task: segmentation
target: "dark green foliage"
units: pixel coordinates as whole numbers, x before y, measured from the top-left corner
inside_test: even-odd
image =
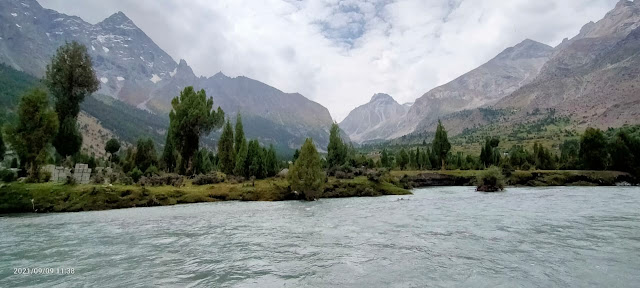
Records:
[[[435,137],[432,144],[434,154],[436,155],[439,161],[438,162],[442,164],[441,167],[444,171],[445,167],[445,162],[447,155],[451,149],[451,145],[448,139],[446,130],[444,128],[440,120],[439,119]]]
[[[580,152],[579,154],[581,162],[585,169],[592,170],[603,170],[606,168],[607,158],[607,151],[606,147],[607,143],[604,134],[600,129],[595,129],[590,127],[586,129],[580,141]]]
[[[249,165],[249,172],[248,177],[254,177],[257,179],[264,179],[267,173],[266,170],[266,161],[263,148],[261,148],[257,140],[251,140],[248,145],[247,162]]]
[[[200,149],[196,154],[193,161],[195,162],[193,164],[194,174],[198,175],[199,174],[205,174],[209,173],[214,170],[214,164],[212,161],[211,153],[205,149]]]
[[[21,96],[36,86],[40,85],[36,78],[24,72],[18,71],[7,65],[0,63],[0,121],[4,121],[15,120],[15,108],[18,106]]]
[[[555,161],[550,151],[541,145],[536,142],[533,149],[534,153],[535,165],[537,169],[546,170],[552,170],[556,169],[555,165]]]
[[[405,149],[401,149],[396,158],[396,163],[397,165],[401,170],[405,170],[406,169],[408,164],[409,164],[409,156],[406,151]]]
[[[484,166],[488,167],[499,164],[501,159],[501,155],[500,151],[498,147],[500,142],[500,140],[496,138],[487,138],[483,147],[480,154],[480,159]]]
[[[292,158],[294,162],[298,159],[300,154],[300,150],[298,149],[297,148],[294,152],[293,157],[294,158]]]
[[[319,155],[312,140],[308,138],[302,147],[299,157],[291,168],[288,174],[288,178],[292,189],[303,194],[306,200],[312,200],[320,198],[323,188],[325,180],[325,175],[322,169],[322,163]]]
[[[615,136],[609,142],[609,151],[612,163],[612,168],[616,170],[630,172],[640,178],[640,137],[634,136],[628,131],[626,129],[622,129],[615,134]]]
[[[233,171],[233,174],[237,176],[248,177],[249,175],[249,169],[248,167],[250,162],[248,160],[248,146],[245,139],[245,141],[240,142],[239,147],[240,148],[237,153],[236,156],[235,163],[235,167]]]
[[[515,167],[520,168],[524,166],[522,165],[528,164],[530,159],[532,159],[532,157],[524,147],[519,145],[513,145],[509,151],[509,159],[512,166]],[[527,169],[522,169],[525,170],[529,170]]]
[[[273,177],[277,175],[279,171],[278,162],[276,151],[273,145],[270,145],[269,149],[266,151],[265,160],[267,177]]]
[[[0,170],[0,181],[4,182],[5,183],[9,183],[15,181],[17,177],[15,173],[13,171],[6,169],[2,169],[4,170]]]
[[[173,141],[176,149],[182,158],[180,165],[182,170],[192,173],[193,156],[198,151],[200,143],[200,137],[222,126],[224,119],[224,112],[218,107],[217,111],[213,110],[213,98],[207,98],[204,89],[196,92],[193,87],[186,87],[180,94],[180,96],[172,99],[172,110],[169,115]]]
[[[78,128],[77,123],[77,119],[74,117],[67,117],[62,119],[58,118],[61,122],[58,133],[54,139],[52,143],[58,153],[64,157],[76,154],[80,151],[82,144],[83,138]]]
[[[161,158],[162,158],[162,163],[165,171],[169,173],[173,173],[176,169],[178,164],[178,153],[176,149],[174,140],[173,139],[174,133],[173,135],[173,130],[171,126],[167,132],[165,144]]]
[[[13,158],[11,162],[10,168],[18,168],[19,166],[18,160],[17,158]]]
[[[218,152],[219,166],[221,171],[226,174],[233,174],[235,167],[235,159],[236,157],[234,147],[234,138],[233,131],[229,120],[227,122],[223,129],[223,131],[218,142]]]
[[[21,163],[27,168],[31,179],[39,179],[39,172],[40,166],[48,157],[47,148],[57,133],[58,129],[58,122],[56,113],[49,108],[48,98],[46,92],[40,89],[36,89],[22,97],[18,110],[18,122],[14,125],[9,125],[6,130],[8,141],[21,159]]]
[[[381,161],[381,166],[387,168],[391,168],[392,166],[392,162],[389,156],[387,149],[383,149],[381,156],[380,163]]]
[[[194,178],[193,183],[195,185],[208,185],[221,183],[225,180],[223,176],[218,173],[212,173],[210,174],[205,174],[199,175]]]
[[[143,175],[143,172],[137,167],[136,167],[130,172],[129,173],[129,177],[131,177],[135,183],[137,183]]]
[[[121,146],[120,142],[118,140],[114,138],[115,139],[110,139],[105,145],[105,152],[109,154],[110,155],[110,159],[111,161],[111,157],[115,154],[120,150]]]
[[[145,176],[149,176],[158,175],[159,174],[159,170],[156,166],[152,165],[145,170],[144,174]]]
[[[80,104],[84,101],[85,97],[98,90],[99,83],[92,65],[92,60],[87,51],[85,46],[74,41],[59,47],[51,62],[47,67],[44,82],[55,99],[55,108],[60,126],[60,130],[53,143],[59,153],[63,156],[67,156],[72,155],[80,151],[82,141],[82,137],[77,128],[77,117],[80,110]]]
[[[573,139],[571,140],[566,140],[560,147],[561,156],[560,159],[560,169],[570,170],[574,169],[578,169],[579,163],[579,156],[580,144],[578,140]]]
[[[1,162],[4,158],[6,150],[6,147],[4,143],[3,137],[3,133],[1,127],[2,129],[2,125],[0,122],[0,160]]]
[[[155,149],[154,143],[151,139],[147,138],[148,139],[139,139],[136,146],[134,165],[142,171],[146,171],[149,167],[153,165],[157,165],[157,153]]]
[[[347,161],[348,149],[346,145],[343,141],[340,136],[340,130],[339,126],[334,122],[330,130],[329,143],[327,149],[328,153],[327,160],[329,168],[343,165]]]
[[[235,131],[234,135],[235,139],[234,144],[235,152],[238,153],[241,148],[243,144],[244,141],[246,146],[246,140],[243,126],[241,114],[239,112],[237,115],[235,126]]]

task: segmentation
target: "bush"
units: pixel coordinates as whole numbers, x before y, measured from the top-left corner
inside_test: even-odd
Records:
[[[147,169],[144,173],[145,176],[149,176],[158,175],[159,173],[159,171],[157,167],[153,165],[152,165],[147,168]]]
[[[224,175],[215,172],[210,174],[202,175],[204,174],[199,175],[194,178],[193,183],[195,185],[206,185],[215,184],[219,183],[224,182]]]
[[[52,177],[52,174],[48,171],[42,171],[40,174],[40,178],[41,182],[45,182],[45,183],[50,181]]]
[[[142,171],[136,167],[130,173],[129,171],[129,175],[132,179],[134,183],[138,183],[140,179],[143,175]]]
[[[95,173],[97,174],[93,177],[92,182],[95,184],[104,184],[105,182],[105,178],[103,174],[104,173]]]
[[[345,172],[341,171],[335,171],[335,177],[338,179],[354,179],[355,177],[356,176],[352,173]]]
[[[76,185],[77,183],[74,177],[70,175],[68,175],[66,180],[65,185]]]
[[[6,169],[2,169],[4,170],[0,170],[0,180],[3,182],[8,183],[13,182],[16,180],[17,176],[13,171]]]
[[[369,181],[376,182],[376,183],[380,182],[382,177],[388,174],[388,170],[384,168],[380,169],[375,169],[367,170],[365,174],[365,175]]]
[[[531,170],[532,167],[531,166],[528,162],[526,162],[521,166],[521,170],[527,171]]]
[[[149,176],[151,177],[141,177],[140,182],[139,180],[140,185],[145,186],[171,186],[178,187],[182,186],[183,182],[183,176],[177,174],[173,174],[167,173],[168,174]]]
[[[13,158],[11,162],[10,167],[11,168],[17,169],[19,167],[18,160],[17,158]]]
[[[483,171],[479,174],[477,178],[478,182],[477,191],[486,192],[495,192],[504,190],[504,176],[499,168],[492,165],[491,167]]]

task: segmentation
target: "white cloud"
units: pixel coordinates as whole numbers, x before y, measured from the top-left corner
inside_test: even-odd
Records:
[[[575,35],[583,24],[600,19],[606,12],[614,7],[616,0],[537,0],[436,0],[432,1],[416,0],[266,0],[262,1],[234,0],[155,1],[151,0],[130,1],[124,0],[105,1],[91,0],[40,0],[45,7],[80,16],[94,23],[121,9],[158,44],[175,59],[186,59],[197,74],[210,76],[219,71],[231,76],[243,75],[266,83],[287,92],[299,92],[329,108],[334,118],[341,120],[353,108],[367,101],[375,92],[387,92],[401,102],[411,102],[436,85],[443,84],[487,61],[507,47],[529,38],[551,45],[557,45],[563,38]]]

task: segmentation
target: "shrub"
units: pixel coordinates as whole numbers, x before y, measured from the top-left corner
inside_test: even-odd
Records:
[[[388,174],[388,170],[384,168],[380,169],[371,169],[366,171],[365,174],[365,175],[369,181],[375,182],[377,183],[381,181],[381,178],[387,174]]]
[[[336,171],[335,173],[335,177],[338,179],[354,179],[355,177],[356,176],[352,173],[349,173],[341,171]]]
[[[194,178],[193,183],[195,185],[206,185],[215,184],[219,183],[224,182],[224,175],[214,172],[209,174],[203,175],[204,174],[199,175]]]
[[[92,182],[95,184],[104,184],[105,182],[105,178],[103,174],[104,173],[95,173],[97,174],[93,177]]]
[[[483,171],[479,174],[477,178],[478,182],[477,191],[488,192],[495,192],[504,190],[504,176],[499,168],[492,165],[491,167]]]
[[[42,171],[40,174],[40,178],[41,182],[49,182],[51,180],[52,176],[52,174],[48,171]]]
[[[66,180],[65,185],[76,185],[77,183],[74,177],[70,175],[68,175]]]
[[[526,162],[521,166],[521,170],[527,171],[531,170],[532,167],[531,166],[528,162]]]
[[[183,180],[183,176],[176,174],[166,173],[168,174],[150,176],[148,177],[140,177],[139,184],[143,186],[171,186],[178,187],[182,186]]]
[[[148,167],[144,173],[145,176],[149,176],[158,175],[159,173],[159,171],[157,167],[153,165],[152,165]]]
[[[132,179],[134,183],[138,183],[140,179],[143,175],[142,171],[136,167],[130,173],[129,171],[129,175]]]
[[[17,158],[13,158],[10,165],[10,168],[14,168],[14,169],[19,167],[18,163],[18,159]]]
[[[13,171],[6,169],[2,169],[4,170],[0,170],[0,180],[3,182],[8,183],[12,182],[16,180],[16,175]]]

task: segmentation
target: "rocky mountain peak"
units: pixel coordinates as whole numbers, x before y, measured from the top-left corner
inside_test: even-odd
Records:
[[[525,39],[525,40],[512,47],[506,49],[497,56],[496,59],[507,59],[511,60],[522,59],[537,58],[544,57],[548,57],[549,52],[553,50],[551,46],[529,39]]]
[[[604,18],[596,22],[590,22],[583,26],[578,35],[573,40],[584,38],[593,38],[605,36],[619,36],[623,37],[634,29],[640,25],[640,1],[635,1],[621,0],[616,4],[615,8],[607,13]]]
[[[370,101],[370,103],[379,102],[386,102],[390,101],[392,102],[396,102],[390,95],[383,93],[378,93],[373,95]]]

